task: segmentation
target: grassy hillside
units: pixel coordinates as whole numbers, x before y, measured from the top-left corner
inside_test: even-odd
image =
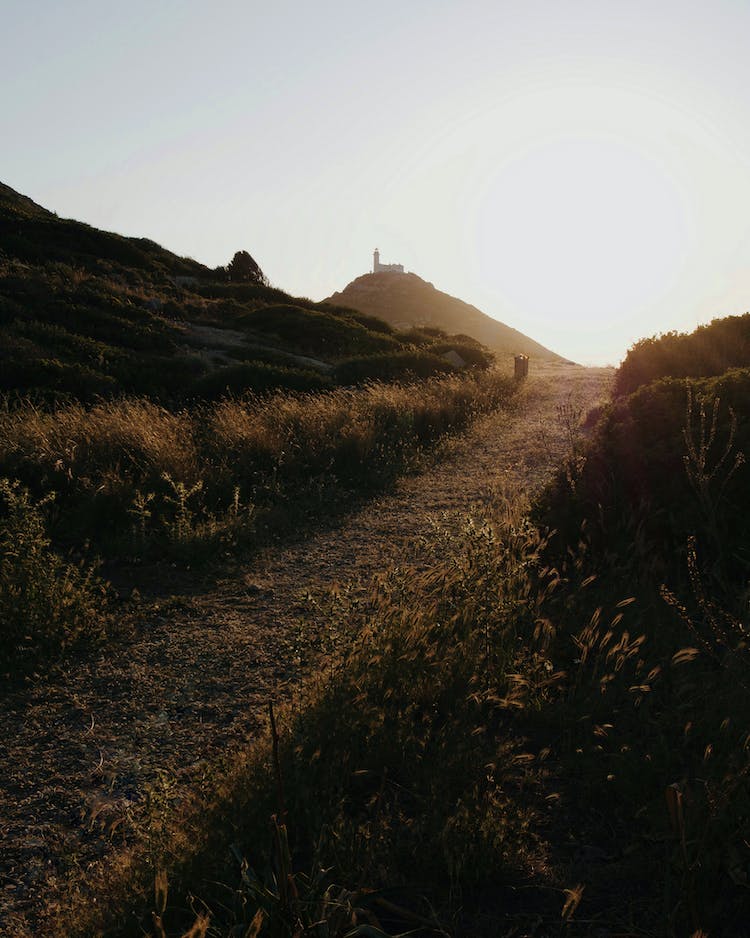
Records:
[[[0,185],[0,391],[33,395],[38,402],[89,401],[125,394],[144,395],[169,405],[217,398],[226,393],[265,392],[279,388],[317,391],[365,378],[392,377],[447,373],[458,369],[433,347],[447,337],[398,335],[384,322],[351,310],[294,298],[263,283],[231,283],[227,269],[211,270],[190,259],[180,258],[152,242],[104,232],[75,221],[61,219],[8,188]],[[486,368],[492,356],[482,352],[470,364]]]
[[[522,333],[488,316],[475,307],[438,290],[415,274],[381,273],[359,276],[342,290],[329,297],[328,302],[354,308],[383,319],[399,329],[408,329],[416,326],[437,327],[451,333],[468,334],[502,356],[524,354],[544,360],[564,361],[560,356]]]
[[[190,564],[260,543],[270,533],[300,529],[309,519],[338,510],[407,469],[425,448],[511,395],[509,379],[489,370],[494,357],[475,340],[422,329],[399,335],[385,322],[353,310],[291,297],[257,277],[255,282],[232,282],[228,269],[211,270],[142,239],[127,238],[61,219],[5,186],[0,186],[0,612],[0,663],[61,651],[79,635],[99,633],[104,589],[91,570],[65,561],[58,551],[75,551],[79,558],[98,554],[113,562],[168,559]]]

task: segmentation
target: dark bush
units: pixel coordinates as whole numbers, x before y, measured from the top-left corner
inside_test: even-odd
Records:
[[[495,359],[494,354],[477,343],[469,344],[461,342],[440,341],[429,347],[430,353],[441,356],[452,351],[459,355],[466,363],[468,367],[485,369],[491,366]]]
[[[336,357],[358,351],[373,352],[395,348],[398,343],[389,335],[370,332],[362,325],[349,319],[339,318],[328,313],[280,303],[250,312],[236,321],[239,326],[253,332],[274,337],[302,353]]]
[[[341,384],[352,385],[375,380],[404,380],[423,379],[439,374],[454,371],[453,366],[442,358],[427,351],[404,350],[350,359],[339,363],[334,370],[334,380]]]
[[[327,377],[316,372],[293,369],[261,362],[250,362],[222,367],[207,374],[194,381],[191,390],[196,398],[215,399],[228,395],[240,395],[247,392],[263,393],[275,390],[310,391],[320,391],[331,387],[331,382]]]
[[[83,401],[90,401],[99,396],[110,396],[118,390],[117,383],[113,377],[82,363],[67,363],[52,359],[30,357],[21,359],[4,359],[0,371],[0,390],[7,392],[22,389],[26,392],[40,392],[51,393],[54,398],[61,394]]]
[[[750,571],[750,552],[747,548],[746,519],[750,511],[750,466],[741,459],[750,453],[750,369],[734,369],[718,377],[691,380],[661,379],[613,402],[600,419],[578,474],[562,473],[543,499],[539,517],[559,531],[562,542],[573,543],[584,522],[596,549],[603,555],[616,555],[643,563],[627,546],[636,536],[647,554],[652,546],[650,558],[656,578],[684,573],[687,539],[695,535],[709,567],[721,563],[732,580],[745,583]]]
[[[617,372],[615,383],[615,394],[619,396],[631,393],[641,386],[662,377],[708,377],[721,374],[729,368],[750,366],[750,314],[741,315],[717,319],[689,334],[673,332],[641,340],[632,347]]]

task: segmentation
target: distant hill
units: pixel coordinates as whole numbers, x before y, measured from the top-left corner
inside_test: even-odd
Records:
[[[522,354],[551,361],[565,361],[562,357],[524,334],[492,318],[473,306],[438,290],[431,284],[413,273],[403,274],[385,272],[366,274],[355,279],[340,292],[335,293],[326,301],[355,309],[381,318],[399,330],[418,326],[437,327],[451,333],[467,334],[501,355]]]
[[[61,218],[0,182],[0,393],[33,397],[41,403],[84,402],[125,394],[145,396],[171,406],[233,394],[281,389],[312,391],[374,379],[420,378],[465,367],[486,367],[492,357],[477,344],[417,330],[402,334],[374,316],[351,309],[292,296],[261,281],[233,282],[228,268],[211,269],[190,258],[179,257],[149,239],[125,237]]]

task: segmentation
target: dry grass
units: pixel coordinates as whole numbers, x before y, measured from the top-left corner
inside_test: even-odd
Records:
[[[175,414],[147,400],[125,399],[88,408],[77,404],[62,407],[50,413],[30,405],[4,413],[0,424],[0,451],[6,471],[14,468],[20,473],[33,472],[41,477],[80,479],[90,483],[119,475],[124,479],[159,478],[164,472],[188,481],[196,469],[197,453],[193,438],[193,423],[186,413]]]
[[[53,490],[57,495],[58,532],[66,541],[80,544],[89,540],[111,555],[142,553],[153,540],[162,548],[178,539],[181,548],[200,552],[201,544],[250,536],[257,516],[252,507],[271,508],[314,493],[319,502],[327,489],[346,487],[364,492],[393,478],[442,435],[467,425],[477,414],[492,409],[512,396],[512,383],[495,373],[442,378],[411,385],[373,384],[360,389],[316,394],[279,393],[263,399],[228,400],[192,411],[170,412],[148,401],[128,399],[92,406],[68,405],[47,414],[31,405],[10,409],[0,415],[0,475],[20,480],[40,497]]]

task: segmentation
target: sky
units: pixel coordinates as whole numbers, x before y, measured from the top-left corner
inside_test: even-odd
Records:
[[[672,330],[690,331],[703,322],[750,308],[750,2],[633,0],[411,0],[291,2],[287,0],[147,0],[0,0],[0,180],[57,213],[121,234],[146,237],[211,266],[227,263],[238,249],[248,250],[274,284],[295,295],[321,300],[370,269],[376,246],[383,262],[395,262],[570,358],[586,364],[617,364],[637,339]]]

